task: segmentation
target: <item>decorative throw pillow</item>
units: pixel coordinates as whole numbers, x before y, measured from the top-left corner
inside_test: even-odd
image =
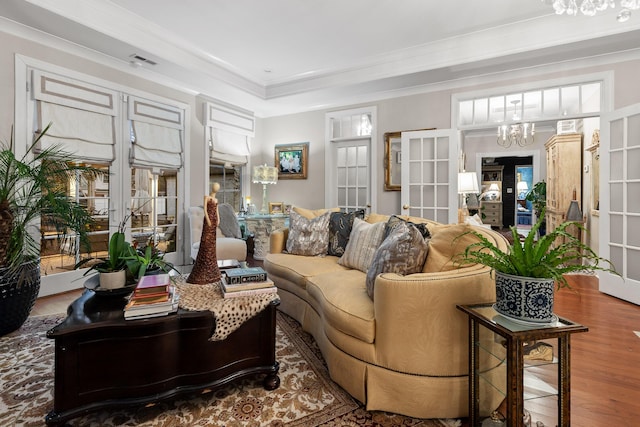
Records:
[[[328,249],[329,231],[328,225],[330,217],[330,212],[326,212],[319,216],[312,219],[308,219],[297,213],[293,210],[290,214],[290,221],[289,232],[286,245],[287,252],[291,254],[309,256],[326,255]]]
[[[332,212],[330,216],[329,229],[329,243],[328,254],[340,257],[344,254],[345,249],[349,240],[355,218],[364,219],[365,210],[363,209],[349,213],[337,212]]]
[[[453,224],[436,227],[431,238],[429,254],[423,268],[423,272],[440,272],[453,270],[460,267],[460,263],[459,256],[464,253],[465,249],[470,245],[479,241],[477,237],[471,234],[464,234],[471,230],[470,226],[466,224]]]
[[[312,219],[317,217],[323,214],[328,211],[331,212],[338,212],[341,210],[338,207],[329,209],[327,208],[312,210],[294,206],[293,211],[307,219]]]
[[[376,277],[381,273],[389,272],[404,275],[421,272],[426,258],[429,251],[429,239],[424,238],[421,231],[414,225],[405,221],[401,221],[396,224],[375,252],[373,258],[371,265],[367,271],[366,284],[367,292],[372,300],[374,297],[374,287]]]
[[[423,223],[415,223],[404,219],[395,215],[392,215],[387,222],[385,230],[385,233],[384,237],[386,238],[396,226],[403,223],[407,223],[412,225],[416,227],[420,232],[424,238],[430,238],[430,233],[427,227],[427,224]]]
[[[337,262],[343,266],[356,269],[366,273],[371,263],[374,253],[382,241],[384,231],[385,223],[383,222],[372,224],[367,223],[359,218],[355,218],[349,240],[345,249],[344,255]]]

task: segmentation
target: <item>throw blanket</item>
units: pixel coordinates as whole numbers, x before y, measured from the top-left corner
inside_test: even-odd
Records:
[[[263,310],[272,302],[279,299],[277,293],[269,294],[262,294],[246,297],[223,298],[222,292],[218,283],[206,284],[194,284],[186,283],[182,278],[174,283],[179,293],[179,308],[196,311],[208,310],[212,312],[216,320],[215,333],[210,337],[211,341],[223,340],[245,322]]]

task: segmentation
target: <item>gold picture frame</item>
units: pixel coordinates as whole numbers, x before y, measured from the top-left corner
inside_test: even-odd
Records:
[[[275,145],[274,167],[278,168],[278,179],[307,179],[309,141],[304,143],[286,144]]]
[[[385,183],[384,188],[385,191],[401,191],[401,153],[400,149],[401,145],[401,132],[388,132],[384,134],[384,147],[385,151],[384,158]]]
[[[285,210],[285,206],[283,202],[269,202],[269,214],[271,215],[280,214],[284,214]]]
[[[384,191],[401,191],[401,136],[402,132],[408,132],[430,130],[434,130],[437,128],[428,128],[422,129],[404,131],[390,132],[384,133],[384,168],[385,178]]]

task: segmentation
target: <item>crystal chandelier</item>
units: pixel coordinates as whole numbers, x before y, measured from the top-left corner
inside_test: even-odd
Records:
[[[515,144],[521,147],[524,147],[528,145],[533,144],[535,132],[535,123],[524,123],[520,122],[507,125],[498,126],[497,135],[497,144],[502,147],[507,148],[511,147],[511,145]],[[518,121],[520,119],[516,111],[519,100],[514,100],[510,102],[514,105],[514,113],[511,120]]]
[[[609,8],[614,9],[615,7],[615,0],[553,0],[552,5],[557,15],[565,14],[574,16],[578,14],[578,9],[584,15],[589,16],[593,16],[600,12],[602,12]],[[625,22],[630,18],[632,10],[640,9],[640,0],[621,0],[620,5],[622,8],[618,14],[616,19],[620,22]],[[541,0],[544,2],[548,2],[548,0]]]

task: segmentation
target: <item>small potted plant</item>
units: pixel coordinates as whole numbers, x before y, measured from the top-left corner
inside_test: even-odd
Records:
[[[459,261],[464,264],[477,263],[485,265],[495,270],[496,280],[496,311],[508,317],[527,322],[548,323],[553,319],[553,310],[554,288],[570,287],[564,274],[575,272],[607,271],[619,275],[610,261],[599,256],[588,246],[582,243],[580,239],[567,232],[567,228],[575,226],[583,229],[582,224],[574,222],[564,222],[548,234],[535,240],[536,233],[544,219],[544,207],[537,221],[522,243],[515,226],[510,227],[513,237],[513,241],[505,252],[500,249],[483,235],[475,231],[469,231],[463,234],[473,234],[478,238],[478,242],[471,244],[460,257]]]
[[[125,257],[125,261],[129,270],[137,280],[138,279],[145,275],[154,274],[168,273],[172,270],[177,271],[172,264],[164,260],[164,252],[160,250],[153,244],[149,244],[142,248],[137,248],[133,246],[129,247],[128,253]]]
[[[115,289],[124,287],[127,282],[127,261],[130,254],[131,247],[130,243],[125,240],[124,227],[124,220],[119,226],[118,231],[113,234],[109,241],[107,257],[99,257],[87,258],[80,261],[75,265],[76,269],[81,268],[91,263],[90,268],[82,275],[86,275],[93,271],[97,271],[99,275],[100,288],[105,289]]]

